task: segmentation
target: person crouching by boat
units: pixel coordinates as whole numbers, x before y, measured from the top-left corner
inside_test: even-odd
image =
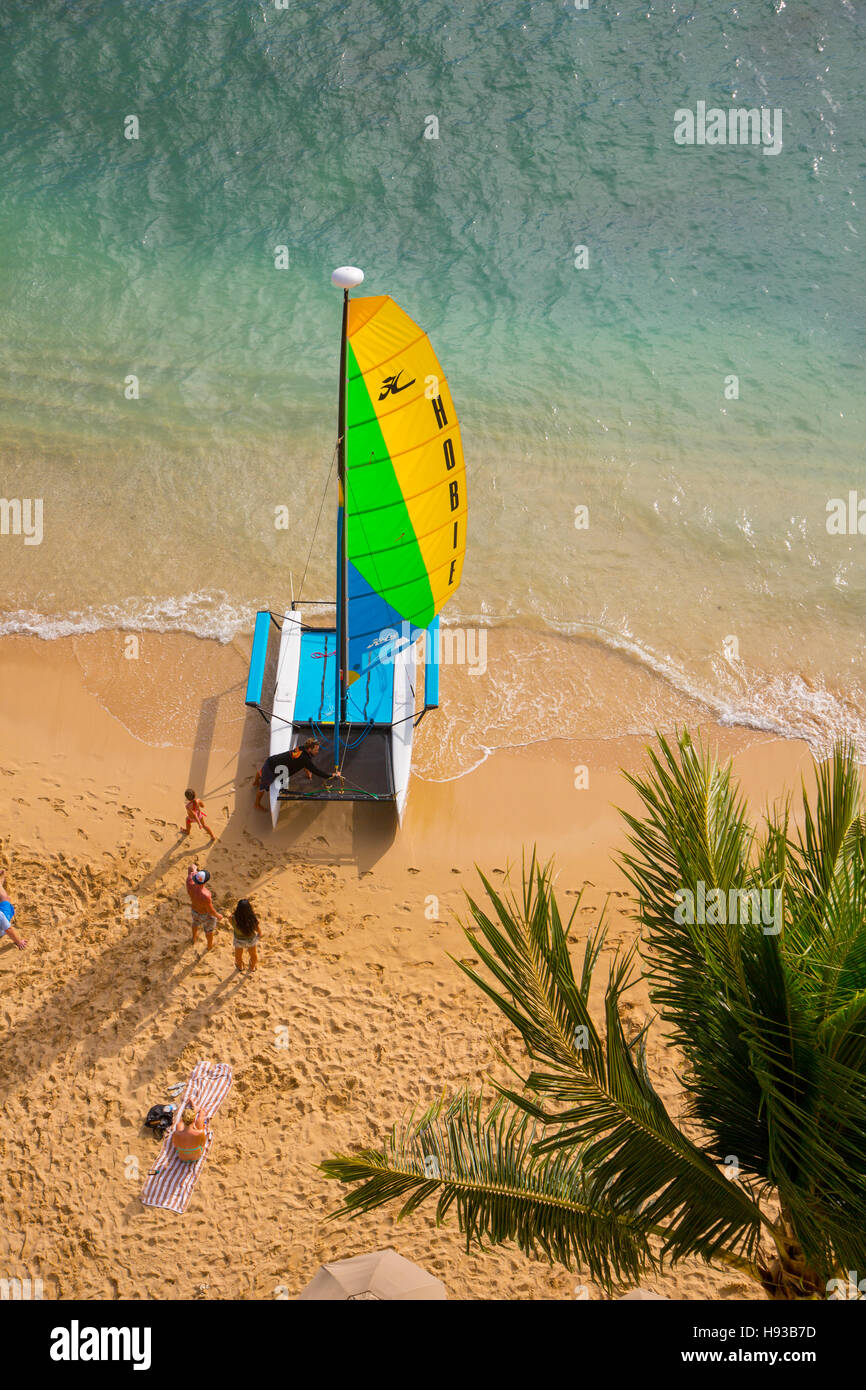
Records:
[[[23,950],[27,945],[26,940],[20,936],[12,925],[12,921],[16,910],[8,896],[5,883],[5,874],[0,873],[0,939],[6,938],[14,944],[19,950]]]
[[[269,790],[274,781],[280,779],[284,787],[288,785],[289,778],[302,770],[309,781],[314,775],[325,782],[334,776],[342,780],[342,774],[338,771],[325,771],[317,767],[313,759],[320,750],[320,744],[315,738],[309,738],[300,746],[282,753],[270,755],[257,775],[256,783],[257,787],[255,805],[257,809],[264,809],[261,799]]]
[[[192,917],[192,942],[196,943],[200,927],[204,930],[208,950],[213,949],[214,924],[223,921],[222,916],[216,911],[210,890],[205,886],[211,877],[207,870],[200,870],[194,862],[189,868],[186,881],[186,888],[191,901]]]
[[[197,1110],[188,1104],[184,1109],[172,1131],[172,1145],[177,1156],[184,1162],[195,1162],[202,1157],[205,1148],[208,1122],[201,1109]]]
[[[243,954],[245,948],[249,953],[249,972],[254,972],[257,968],[257,947],[261,940],[261,932],[256,914],[249,900],[243,899],[238,901],[233,915],[234,931],[233,939],[236,971],[240,972],[244,971]]]

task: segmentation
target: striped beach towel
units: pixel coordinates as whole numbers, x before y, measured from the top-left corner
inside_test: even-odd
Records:
[[[147,1176],[141,1196],[143,1205],[163,1207],[181,1215],[185,1211],[198,1177],[206,1161],[213,1142],[213,1134],[208,1126],[203,1155],[194,1163],[180,1160],[172,1143],[171,1131],[167,1131],[157,1162]],[[187,1105],[204,1111],[208,1119],[212,1117],[226,1096],[232,1084],[232,1070],[229,1064],[199,1061],[193,1069],[179,1104],[180,1114]]]

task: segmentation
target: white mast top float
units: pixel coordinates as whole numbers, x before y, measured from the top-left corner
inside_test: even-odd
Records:
[[[364,272],[355,266],[342,266],[333,271],[331,277],[332,284],[338,288],[349,289],[361,284],[364,279]]]

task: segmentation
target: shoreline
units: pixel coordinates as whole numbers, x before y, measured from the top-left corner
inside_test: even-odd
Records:
[[[840,737],[862,749],[861,760],[866,766],[866,693],[855,680],[838,686],[794,670],[763,671],[708,654],[704,674],[684,670],[676,661],[612,630],[588,624],[551,625],[541,618],[495,617],[481,614],[443,625],[442,698],[438,733],[428,740],[429,722],[417,738],[413,772],[425,782],[463,776],[501,749],[538,748],[558,740],[615,741],[627,736],[647,740],[687,723],[808,742],[816,758],[826,758]],[[232,633],[163,626],[176,620],[168,604],[152,629],[112,612],[94,631],[0,633],[0,652],[18,653],[29,645],[40,663],[52,660],[51,645],[75,652],[89,685],[134,737],[155,746],[180,747],[189,736],[188,721],[179,723],[177,703],[169,710],[164,688],[188,660],[200,671],[222,670],[244,680],[252,633],[252,621],[234,622]],[[134,697],[134,682],[117,678],[124,644],[134,638],[145,658],[130,669],[141,671],[152,699],[149,711]]]

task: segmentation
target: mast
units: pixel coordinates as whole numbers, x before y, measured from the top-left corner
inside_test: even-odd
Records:
[[[334,772],[339,770],[340,725],[346,723],[346,675],[348,664],[348,631],[346,609],[347,573],[347,544],[345,518],[346,481],[345,477],[346,353],[349,291],[344,288],[340,364],[338,419],[337,466],[338,507],[337,522],[336,640],[334,748]]]
[[[343,290],[343,298],[338,407],[337,476],[338,503],[337,530],[336,629],[334,719],[334,743],[333,747],[334,771],[338,771],[340,766],[340,726],[347,723],[348,629],[348,576],[346,506],[347,495],[346,478],[346,393],[347,335],[349,304],[349,289],[363,282],[363,272],[356,267],[339,267],[332,274],[332,283]]]

